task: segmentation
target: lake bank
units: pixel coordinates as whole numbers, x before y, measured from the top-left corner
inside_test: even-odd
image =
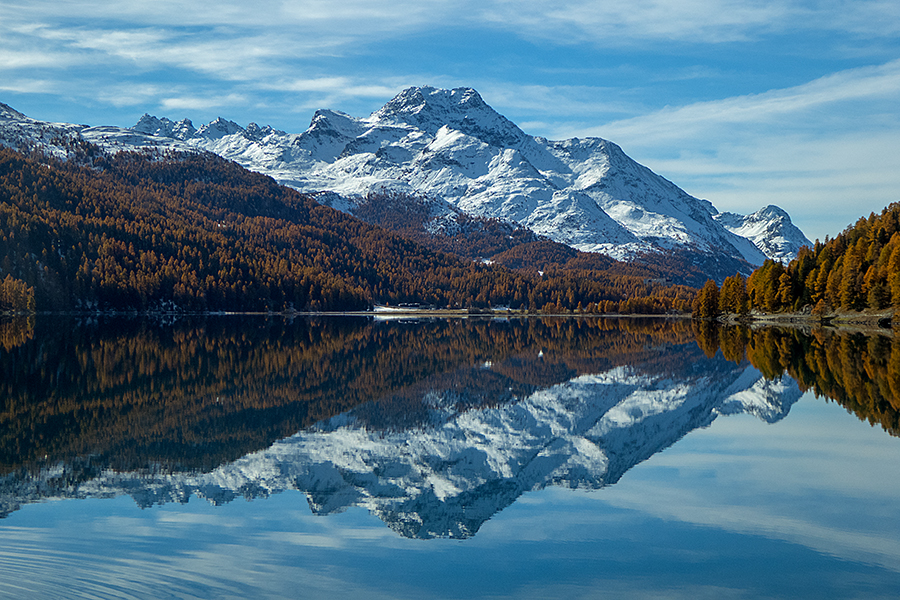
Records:
[[[753,311],[745,315],[737,315],[731,314],[720,317],[719,321],[725,324],[741,324],[753,326],[798,326],[806,328],[824,327],[837,328],[844,330],[878,331],[883,332],[891,331],[896,327],[900,326],[900,317],[893,308],[874,311],[834,311],[823,314],[814,314],[810,311],[774,313],[764,313],[757,311]]]

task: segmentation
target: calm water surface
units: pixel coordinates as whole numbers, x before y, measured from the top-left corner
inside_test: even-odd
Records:
[[[895,598],[900,587],[900,442],[898,432],[900,345],[887,335],[696,329],[688,323],[564,319],[391,321],[328,319],[209,318],[165,324],[129,319],[86,321],[44,318],[0,322],[0,597],[19,598]]]

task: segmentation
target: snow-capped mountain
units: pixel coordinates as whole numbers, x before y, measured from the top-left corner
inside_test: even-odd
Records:
[[[794,380],[767,381],[748,362],[737,366],[719,357],[690,365],[682,374],[652,374],[633,367],[619,367],[532,391],[517,400],[483,408],[459,411],[460,388],[427,390],[421,400],[428,408],[430,419],[413,427],[374,428],[354,410],[206,473],[121,473],[90,463],[90,459],[46,469],[34,474],[16,473],[0,478],[0,517],[28,503],[64,498],[110,498],[128,494],[142,507],[171,502],[185,502],[193,495],[219,505],[239,497],[254,498],[293,489],[306,493],[311,510],[319,515],[340,512],[352,506],[364,506],[404,537],[472,537],[482,524],[525,492],[551,486],[596,489],[616,483],[628,469],[668,447],[693,430],[710,425],[721,414],[750,413],[770,423],[782,419],[802,394]]]
[[[10,147],[19,150],[26,150],[32,148],[40,148],[60,158],[66,158],[67,151],[66,147],[81,139],[80,133],[88,126],[63,123],[50,123],[36,120],[29,117],[0,102],[0,145]]]
[[[722,268],[733,271],[762,263],[766,258],[789,260],[806,240],[783,211],[754,213],[752,226],[730,226],[736,217],[723,218],[709,201],[697,199],[628,157],[616,144],[599,138],[554,141],[528,135],[485,103],[476,90],[415,87],[405,90],[369,116],[360,119],[332,110],[318,110],[304,133],[290,134],[252,123],[245,128],[221,118],[196,129],[189,120],[174,121],[145,115],[133,128],[67,126],[66,131],[112,151],[150,146],[213,152],[304,192],[329,192],[334,208],[350,210],[354,197],[385,190],[428,195],[448,204],[448,210],[436,211],[436,218],[451,219],[455,208],[469,214],[500,219],[524,226],[537,233],[583,251],[600,252],[622,260],[643,252],[688,252],[730,262]],[[7,133],[23,122],[39,123],[13,111],[9,116],[0,112],[0,136],[10,142]]]
[[[748,239],[761,249],[767,257],[776,260],[786,263],[796,257],[800,247],[813,245],[800,230],[793,224],[787,212],[774,205],[769,205],[752,214],[744,216],[738,214],[727,212],[714,215],[714,219],[728,230],[735,234]]]

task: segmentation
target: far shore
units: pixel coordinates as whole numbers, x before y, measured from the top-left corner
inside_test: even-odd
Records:
[[[40,311],[32,313],[0,311],[0,317],[7,318],[37,316],[68,316],[86,318],[111,317],[140,317],[165,318],[234,316],[329,317],[367,317],[379,320],[439,318],[554,318],[566,317],[635,319],[640,318],[665,319],[691,319],[691,313],[642,314],[636,313],[595,313],[579,312],[549,313],[515,309],[498,308],[488,309],[462,309],[411,307],[379,307],[373,310],[351,311],[209,311],[202,312],[174,311]],[[888,310],[859,312],[843,311],[816,315],[807,310],[798,312],[764,313],[756,310],[743,315],[727,314],[712,320],[725,325],[796,327],[805,329],[826,328],[832,329],[889,332],[895,327],[900,327],[900,311]]]
[[[373,317],[379,319],[406,318],[443,318],[454,317],[458,318],[479,317],[563,317],[608,318],[650,318],[691,319],[690,313],[602,313],[576,312],[553,313],[515,309],[443,309],[421,308],[392,308],[385,310],[344,311],[206,311],[129,311],[125,310],[83,311],[76,310],[66,311],[46,311],[26,312],[0,311],[0,317],[57,316],[98,317],[190,317],[213,316],[272,316],[295,317],[322,316],[356,316]]]

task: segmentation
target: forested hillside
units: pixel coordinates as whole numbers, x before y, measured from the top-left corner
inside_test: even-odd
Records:
[[[622,276],[661,280],[678,284],[701,286],[706,280],[704,259],[684,252],[647,253],[630,262],[617,261],[601,253],[582,252],[564,244],[539,236],[528,229],[495,219],[472,216],[447,206],[439,200],[422,196],[393,192],[370,193],[355,203],[349,210],[350,214],[368,223],[382,227],[434,250],[453,254],[467,260],[479,260],[527,273],[567,271],[571,274],[591,278],[593,273],[602,272],[610,276]]]
[[[723,313],[743,313],[754,309],[769,313],[808,309],[814,314],[823,315],[838,311],[886,310],[900,308],[900,202],[889,206],[880,214],[862,218],[833,239],[815,243],[812,248],[802,247],[797,258],[786,266],[770,260],[753,272],[746,282],[738,276],[725,281],[721,290],[710,281],[698,295],[694,305],[694,314],[704,319]]]
[[[349,213],[366,222],[386,229],[435,250],[453,254],[468,260],[483,260],[520,245],[537,241],[541,238],[527,229],[494,219],[472,216],[460,211],[442,212],[450,208],[444,203],[428,197],[402,193],[382,191],[378,193],[371,193],[358,200]]]
[[[439,307],[484,307],[501,305],[538,311],[659,312],[687,309],[695,291],[687,287],[666,285],[648,271],[632,275],[594,269],[536,274],[513,271],[430,250],[417,243],[321,205],[311,198],[210,154],[119,153],[112,156],[86,145],[72,150],[77,156],[64,163],[41,155],[28,156],[0,148],[0,279],[3,283],[3,310],[166,310],[203,311],[360,310],[377,303],[415,303]]]

